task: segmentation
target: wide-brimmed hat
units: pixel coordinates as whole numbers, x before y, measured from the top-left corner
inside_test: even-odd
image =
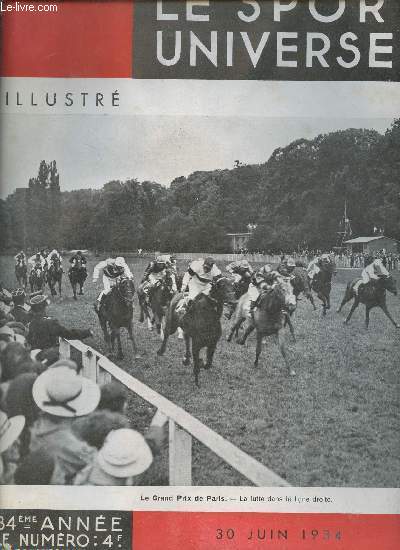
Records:
[[[40,294],[39,295],[33,296],[30,300],[29,304],[33,310],[41,308],[45,305],[48,305],[48,298],[46,295]]]
[[[6,451],[14,442],[18,438],[22,431],[25,425],[25,417],[21,415],[16,416],[9,418],[4,412],[0,410],[0,453]]]
[[[13,329],[7,325],[3,325],[5,326],[0,327],[0,334],[7,336],[13,339],[15,334]]]
[[[99,465],[106,473],[115,477],[129,477],[138,475],[144,472],[151,464],[153,460],[153,456],[149,446],[142,435],[138,432],[134,430],[126,428],[121,428],[110,432],[105,441],[97,456],[97,461]]]
[[[61,367],[48,369],[39,376],[35,382],[33,388],[33,398],[41,410],[51,415],[62,417],[74,417],[83,416],[90,413],[97,408],[100,398],[100,389],[95,382],[78,375],[74,370],[67,366],[59,366]]]
[[[66,367],[72,370],[77,372],[78,370],[78,366],[76,362],[72,360],[68,359],[60,359],[55,362],[50,365],[49,364],[49,369],[53,369],[62,367]]]

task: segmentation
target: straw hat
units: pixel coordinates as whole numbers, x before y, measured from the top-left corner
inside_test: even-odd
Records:
[[[11,338],[14,338],[15,332],[14,334],[14,330],[10,327],[6,325],[4,325],[4,326],[0,328],[0,334],[2,334]]]
[[[67,366],[59,366],[61,367],[49,369],[42,373],[36,380],[33,387],[33,399],[41,410],[51,415],[63,417],[75,417],[87,415],[97,408],[100,398],[100,389],[95,382],[78,375],[74,370]]]
[[[61,367],[66,367],[77,372],[78,370],[78,366],[76,362],[72,360],[68,359],[60,359],[48,366],[49,369],[53,369]]]
[[[25,425],[25,417],[21,415],[16,416],[9,418],[7,416],[4,412],[0,410],[0,453],[2,453],[8,449],[20,435]]]
[[[138,432],[134,430],[126,428],[121,428],[110,432],[105,441],[97,456],[97,461],[102,470],[108,474],[118,478],[135,476],[140,474],[146,470],[151,465],[153,458],[150,448],[142,435]]]

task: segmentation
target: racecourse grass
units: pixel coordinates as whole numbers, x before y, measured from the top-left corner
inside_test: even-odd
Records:
[[[156,351],[160,343],[157,334],[138,322],[138,308],[136,304],[133,327],[143,357],[136,361],[132,358],[130,345],[125,334],[123,340],[125,359],[118,364],[131,374],[188,411],[207,425],[296,486],[398,487],[400,482],[399,389],[400,330],[395,329],[381,311],[373,309],[369,330],[364,329],[364,306],[357,310],[348,326],[342,325],[349,308],[348,304],[341,315],[335,313],[344,293],[346,283],[358,274],[360,270],[339,270],[333,284],[331,311],[322,319],[320,304],[316,313],[303,296],[293,319],[297,338],[296,344],[286,335],[290,360],[296,369],[297,377],[289,377],[275,342],[269,337],[263,348],[259,368],[254,370],[255,338],[251,335],[245,348],[225,341],[228,322],[223,320],[223,338],[218,345],[212,371],[201,371],[200,390],[195,385],[191,368],[182,365],[184,343],[175,336],[170,338],[165,356],[157,357]],[[92,305],[101,286],[99,282],[96,286],[88,279],[84,295],[74,302],[67,278],[64,274],[63,297],[54,297],[48,313],[71,327],[92,328],[95,338],[86,342],[104,353],[105,348],[100,328]],[[193,481],[195,485],[247,485],[247,481],[199,443],[194,442]],[[129,414],[134,425],[142,430],[149,424],[153,409],[135,395],[129,401]],[[0,257],[1,279],[8,288],[15,287],[13,260],[9,257]],[[165,453],[154,475],[153,484],[167,484],[167,457]],[[137,282],[141,279],[147,260],[132,258],[128,261]],[[389,308],[396,320],[400,321],[400,298],[388,295]],[[92,258],[88,263],[90,276],[95,262]],[[185,269],[187,262],[180,262],[179,268]],[[400,284],[400,276],[396,272],[395,276]]]

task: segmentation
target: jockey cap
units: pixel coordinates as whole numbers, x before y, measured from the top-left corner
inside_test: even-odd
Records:
[[[117,257],[115,260],[115,265],[119,267],[125,267],[126,263],[124,258],[122,257]]]
[[[215,260],[211,257],[206,257],[204,260],[204,265],[210,267],[210,268],[215,264]]]

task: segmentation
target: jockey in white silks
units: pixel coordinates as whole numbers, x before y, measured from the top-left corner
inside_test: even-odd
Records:
[[[21,263],[22,265],[26,263],[27,261],[26,256],[23,250],[21,250],[18,254],[14,256],[16,266],[17,265]]]
[[[177,308],[179,310],[186,306],[189,307],[193,300],[201,293],[208,295],[211,289],[211,284],[214,278],[222,275],[221,270],[217,267],[213,258],[208,257],[204,259],[200,258],[191,262],[188,269],[183,277],[182,286],[182,292],[188,287],[188,294]]]
[[[58,258],[61,266],[62,264],[62,259],[61,255],[58,251],[57,249],[53,249],[47,256],[46,261],[48,268],[51,266],[52,262],[53,259]]]
[[[249,286],[247,294],[250,300],[250,314],[252,315],[257,304],[258,299],[262,290],[265,289],[272,288],[276,281],[278,275],[272,268],[269,264],[266,264],[258,270],[253,276],[252,281]]]
[[[391,276],[383,264],[381,258],[376,258],[368,265],[364,268],[361,274],[361,278],[355,284],[353,288],[354,292],[358,295],[359,287],[362,285],[366,285],[369,281],[374,280],[379,280],[379,279]]]
[[[100,273],[102,273],[103,289],[100,293],[97,299],[96,305],[100,305],[103,297],[110,293],[111,290],[116,284],[118,277],[123,276],[133,280],[133,275],[123,257],[118,257],[114,259],[112,258],[99,262],[95,267],[93,273],[92,280],[94,283],[98,280]]]
[[[40,266],[43,271],[47,265],[46,260],[41,254],[42,253],[38,252],[37,253],[31,256],[28,260],[28,264],[33,268],[37,267],[35,266]]]

